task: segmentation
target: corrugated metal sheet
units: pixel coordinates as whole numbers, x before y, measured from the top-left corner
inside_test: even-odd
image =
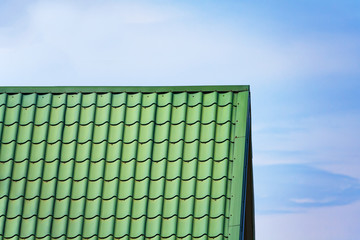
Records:
[[[197,87],[184,89],[164,88],[0,88],[0,220],[0,239],[111,239],[173,239],[177,238],[186,239],[239,239],[243,224],[245,176],[249,122],[249,91],[242,86],[236,88],[226,87],[218,91],[213,88],[204,88],[201,92]]]

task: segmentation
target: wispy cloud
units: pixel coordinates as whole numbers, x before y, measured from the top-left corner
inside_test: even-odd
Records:
[[[27,4],[23,15],[18,17],[17,21],[11,21],[0,29],[1,36],[0,41],[0,79],[4,85],[72,85],[76,79],[78,85],[119,85],[136,84],[143,85],[156,83],[157,85],[168,84],[176,85],[195,84],[230,84],[249,83],[256,87],[265,84],[281,83],[312,75],[326,74],[359,73],[359,55],[353,54],[360,51],[355,36],[304,35],[300,38],[281,34],[275,37],[267,32],[263,33],[255,31],[248,26],[244,18],[219,22],[215,24],[211,17],[201,15],[201,8],[192,8],[189,4],[175,5],[166,5],[158,3],[107,1],[103,3],[74,2],[66,1],[58,2],[34,1]],[[258,19],[258,22],[266,22],[266,19]],[[277,26],[267,25],[271,29]]]
[[[341,239],[348,240],[357,240],[359,235],[360,207],[360,200],[347,205],[337,206],[332,206],[317,208],[311,208],[304,212],[300,212],[289,214],[280,214],[256,215],[256,238],[259,239],[275,240],[284,239],[301,240],[305,239],[310,240],[316,240],[320,239],[333,240]]]
[[[356,145],[360,141],[360,137],[353,129],[357,129],[360,117],[360,112],[355,110],[353,111],[335,111],[332,113],[324,113],[318,114],[311,111],[312,116],[285,116],[259,123],[254,129],[254,145],[257,151],[255,152],[254,161],[256,165],[273,164],[294,164],[298,163],[316,166],[329,171],[357,177],[360,170],[360,165],[357,163],[360,158],[360,151]],[[310,102],[303,104],[311,104],[311,100]]]
[[[350,204],[360,199],[360,180],[345,175],[337,174],[304,165],[282,164],[277,165],[260,166],[255,169],[256,211],[260,214],[287,213],[299,212],[317,207],[334,206]]]

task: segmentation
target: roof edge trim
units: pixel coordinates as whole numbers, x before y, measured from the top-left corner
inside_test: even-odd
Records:
[[[151,93],[158,92],[156,93],[167,92],[196,92],[219,91],[217,92],[227,91],[238,92],[249,91],[250,88],[249,85],[206,85],[202,86],[57,86],[16,86],[0,87],[0,93],[89,93],[114,92],[112,93],[121,92],[129,92],[127,93],[136,92]]]

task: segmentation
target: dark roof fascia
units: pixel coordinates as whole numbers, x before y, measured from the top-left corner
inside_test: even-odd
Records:
[[[245,154],[244,181],[242,209],[241,217],[242,219],[241,233],[241,237],[245,240],[255,240],[255,220],[254,191],[253,176],[252,149],[251,112],[251,103],[250,92],[249,94],[248,103],[247,120],[245,150]]]
[[[120,92],[135,93],[139,92],[148,93],[175,92],[206,92],[210,91],[227,92],[227,91],[238,92],[249,91],[250,89],[249,85],[214,85],[210,86],[205,86],[60,86],[56,87],[48,86],[18,86],[0,87],[0,93],[81,93],[101,93],[110,92],[115,93]]]

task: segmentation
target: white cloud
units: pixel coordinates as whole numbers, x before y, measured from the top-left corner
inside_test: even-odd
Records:
[[[290,199],[290,201],[291,201],[298,204],[324,204],[329,203],[335,199],[328,198],[326,199],[322,199],[318,200],[320,199],[304,198],[293,198],[295,199]]]
[[[358,56],[352,54],[360,49],[352,37],[337,36],[330,39],[326,36],[305,36],[299,40],[286,36],[269,36],[249,29],[241,23],[238,25],[224,21],[215,24],[197,15],[196,10],[176,5],[165,5],[141,2],[136,3],[108,1],[100,3],[76,2],[52,2],[38,1],[30,3],[27,9],[27,15],[0,30],[3,36],[0,40],[0,77],[5,85],[32,85],[36,84],[53,85],[121,85],[203,84],[252,84],[256,86],[266,83],[282,82],[310,75],[359,72]],[[257,19],[262,22],[267,19]]]
[[[302,204],[300,203],[314,203],[318,202],[314,199],[308,198],[303,198],[299,199],[289,199],[293,202]]]
[[[360,165],[357,163],[360,158],[360,151],[357,144],[360,142],[360,137],[356,130],[358,126],[360,115],[359,111],[349,111],[347,112],[323,114],[293,119],[283,119],[259,123],[254,130],[254,162],[258,165],[268,164],[291,163],[306,163],[336,173],[345,174],[350,176],[357,177],[360,170]]]
[[[350,205],[344,206],[319,208],[317,209],[313,209],[305,213],[282,214],[268,215],[257,215],[255,219],[256,221],[256,238],[259,239],[275,240],[284,239],[301,240],[305,239],[310,240],[316,240],[320,239],[333,240],[341,239],[348,240],[357,240],[360,234],[360,230],[358,225],[360,221],[360,202],[358,201]]]
[[[337,206],[350,204],[360,199],[360,182],[359,178],[350,177],[346,175],[336,174],[306,165],[302,164],[280,164],[276,165],[271,165],[259,166],[254,169],[254,181],[255,191],[256,213],[261,214],[304,212],[317,207]]]

